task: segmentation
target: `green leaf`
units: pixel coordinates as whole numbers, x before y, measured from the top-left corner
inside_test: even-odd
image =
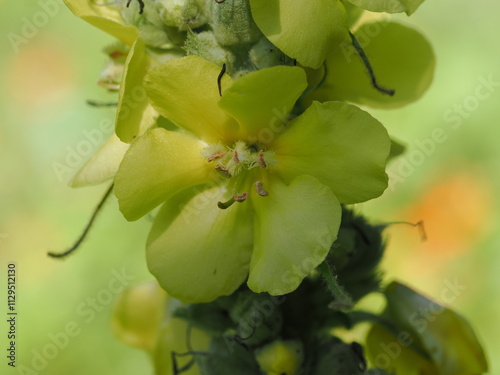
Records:
[[[398,13],[405,12],[410,16],[425,0],[347,0],[355,5],[370,11],[375,12]]]
[[[399,142],[391,138],[391,147],[390,154],[388,160],[391,160],[396,158],[402,155],[406,150],[406,146]]]
[[[386,288],[385,295],[387,299],[387,306],[386,315],[390,317],[392,321],[401,326],[411,325],[410,330],[418,339],[426,353],[430,355],[433,361],[443,374],[465,375],[487,373],[488,367],[484,352],[474,332],[466,319],[452,310],[440,305],[417,292],[397,282],[393,282]],[[447,286],[441,295],[446,297],[460,293],[460,285],[456,280],[447,282]]]
[[[488,367],[484,352],[474,332],[467,321],[461,316],[452,310],[442,306],[400,283],[393,282],[386,289],[387,307],[382,316],[394,325],[394,329],[391,333],[387,328],[377,325],[373,327],[368,335],[367,342],[370,357],[375,361],[385,352],[387,358],[385,370],[406,374],[455,375],[464,375],[481,374],[488,371]],[[442,298],[447,298],[460,291],[460,285],[447,280],[447,286],[441,294]],[[393,355],[387,356],[388,351]]]
[[[314,1],[292,0],[250,0],[251,10],[255,21],[265,36],[285,54],[297,60],[302,65],[314,68],[319,68],[323,62],[328,52],[335,42],[342,38],[347,32],[345,8],[339,0],[318,0]]]
[[[149,58],[146,54],[145,46],[142,38],[138,38],[135,42],[128,54],[124,69],[122,82],[120,86],[118,106],[116,116],[116,133],[123,142],[130,143],[136,138],[142,135],[148,129],[153,126],[159,115],[150,104],[143,84],[144,78],[150,66]]]
[[[432,83],[435,64],[435,57],[432,49],[425,37],[415,30],[399,24],[390,22],[376,22],[363,25],[356,31],[355,35],[366,54],[372,66],[376,78],[379,85],[389,89],[395,89],[395,96],[390,96],[382,93],[373,87],[369,74],[360,57],[349,39],[337,46],[327,58],[327,75],[324,84],[310,95],[309,99],[322,101],[333,100],[341,100],[379,108],[397,108],[410,103],[420,98]]]
[[[375,324],[370,330],[366,339],[366,348],[367,356],[372,364],[392,374],[417,375],[456,375],[453,373],[441,373],[435,365],[430,360],[405,343],[413,342],[414,339],[409,336],[408,332],[401,330],[397,336],[382,326]],[[472,372],[467,375],[473,375]]]

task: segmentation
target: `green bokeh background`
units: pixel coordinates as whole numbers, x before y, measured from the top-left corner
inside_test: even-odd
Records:
[[[0,370],[2,374],[24,374],[8,367],[5,356],[7,340],[5,271],[9,262],[16,261],[18,273],[18,364],[33,370],[34,360],[41,370],[32,373],[57,375],[61,374],[151,374],[152,370],[146,354],[123,345],[114,338],[109,325],[115,293],[108,287],[116,272],[125,272],[136,283],[150,279],[145,263],[143,243],[150,223],[148,218],[129,224],[120,216],[114,199],[108,203],[91,235],[75,255],[63,262],[46,258],[46,251],[64,249],[77,237],[106,186],[72,189],[66,185],[86,157],[82,157],[70,171],[59,176],[54,170],[54,163],[64,164],[71,150],[77,150],[87,138],[83,131],[96,129],[101,122],[113,118],[113,110],[91,108],[84,103],[86,99],[114,100],[112,96],[95,84],[105,61],[101,49],[113,41],[110,37],[73,16],[59,1],[43,1],[57,4],[54,14],[44,18],[41,2],[32,0],[0,0],[0,172],[0,340],[2,352]],[[498,46],[500,3],[457,0],[452,3],[427,0],[412,17],[396,16],[392,18],[415,26],[431,40],[437,56],[437,68],[433,86],[420,102],[399,110],[370,112],[384,123],[395,137],[409,146],[408,155],[392,164],[391,171],[399,174],[405,162],[414,167],[380,199],[360,206],[356,209],[379,221],[424,220],[428,231],[428,242],[421,242],[417,231],[409,226],[395,225],[388,229],[389,248],[384,266],[388,280],[395,277],[438,299],[448,280],[465,286],[451,304],[472,322],[487,351],[493,374],[500,368],[500,342],[497,319],[500,313],[497,291],[500,280],[499,200],[496,195],[500,181],[499,112],[500,89],[496,88],[487,99],[478,100],[476,109],[467,112],[457,130],[443,116],[465,100],[470,104],[482,77],[500,83],[500,52]],[[421,159],[415,152],[437,127],[443,129],[447,139]],[[22,35],[23,25],[35,18],[39,25],[16,52],[9,40],[9,33]],[[75,325],[78,333],[54,352],[51,337],[60,335],[69,323]],[[45,351],[47,362],[37,361],[37,354]]]

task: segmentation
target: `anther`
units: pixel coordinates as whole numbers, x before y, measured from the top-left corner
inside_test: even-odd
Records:
[[[217,165],[215,168],[217,172],[218,172],[223,176],[229,178],[233,177],[232,176],[228,169],[227,169],[220,165]]]
[[[263,189],[263,183],[261,181],[257,181],[255,185],[257,193],[261,196],[267,196],[268,194],[268,192],[267,191]]]
[[[240,162],[238,155],[238,152],[235,150],[233,153],[233,159],[235,163],[239,164]]]
[[[235,194],[233,198],[235,202],[242,202],[246,200],[248,196],[248,193],[245,192],[240,194]]]
[[[260,150],[258,156],[258,161],[259,165],[263,168],[267,168],[267,165],[264,159],[264,151],[262,150]]]
[[[216,159],[218,159],[224,156],[224,153],[220,152],[218,153],[216,153],[211,156],[206,160],[209,162],[210,162]]]

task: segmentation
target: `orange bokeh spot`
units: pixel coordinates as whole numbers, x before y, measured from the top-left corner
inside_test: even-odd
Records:
[[[492,197],[492,192],[486,177],[478,171],[470,170],[465,170],[452,175],[444,176],[426,190],[419,201],[405,209],[402,217],[411,222],[424,221],[428,240],[419,246],[419,250],[423,252],[425,257],[442,257],[446,258],[456,256],[464,252],[473,250],[474,244],[483,233],[491,217]]]

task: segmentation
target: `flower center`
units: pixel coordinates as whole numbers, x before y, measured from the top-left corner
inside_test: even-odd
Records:
[[[218,203],[219,208],[226,209],[236,202],[244,202],[250,193],[238,189],[244,188],[246,178],[241,176],[235,180],[234,178],[256,168],[261,168],[265,170],[273,169],[272,168],[276,162],[274,151],[266,150],[257,144],[248,144],[242,141],[238,141],[230,146],[226,146],[220,143],[208,145],[201,151],[202,155],[209,163],[213,163],[215,169],[223,178],[233,179],[235,190],[234,195],[227,201]],[[255,181],[253,184],[255,191],[258,195],[263,197],[269,194],[264,188],[262,181]]]

